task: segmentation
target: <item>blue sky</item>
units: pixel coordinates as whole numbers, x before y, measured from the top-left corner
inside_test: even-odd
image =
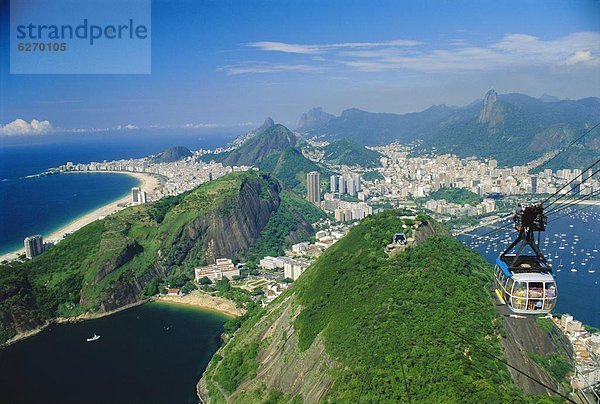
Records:
[[[238,125],[242,128],[258,125],[267,115],[293,127],[302,112],[317,105],[335,114],[352,107],[379,112],[410,112],[424,109],[433,104],[466,105],[493,87],[500,93],[517,92],[538,96],[545,92],[563,98],[580,98],[600,95],[600,1],[405,1],[179,1],[153,0],[152,5],[152,73],[148,75],[10,75],[9,70],[9,1],[2,0],[0,28],[0,125],[6,125],[16,119],[46,121],[55,129],[167,126],[179,127],[185,125],[210,128]],[[17,133],[44,133],[49,126],[29,126]]]

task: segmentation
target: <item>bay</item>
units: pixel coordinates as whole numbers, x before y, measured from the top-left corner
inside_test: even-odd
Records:
[[[14,403],[198,403],[195,387],[211,357],[221,344],[220,337],[226,317],[217,313],[203,311],[180,305],[161,303],[149,303],[116,313],[107,317],[70,324],[53,325],[38,334],[0,350],[0,385],[2,389],[2,402]],[[101,336],[97,341],[86,342],[95,333]]]

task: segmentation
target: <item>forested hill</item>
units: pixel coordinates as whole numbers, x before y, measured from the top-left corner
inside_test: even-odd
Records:
[[[172,147],[162,152],[157,155],[150,158],[150,161],[154,163],[166,163],[178,161],[190,157],[194,154],[187,148],[183,146],[175,146],[177,147]]]
[[[214,155],[210,154],[201,156],[201,160],[208,161],[213,160],[221,162],[225,165],[244,165],[248,166],[257,165],[261,160],[274,153],[282,152],[290,147],[294,148],[300,145],[301,140],[287,128],[280,124],[274,124],[256,132],[257,134],[245,141],[241,146],[229,152]]]
[[[494,157],[503,165],[524,164],[541,156],[545,153],[560,149],[569,144],[586,130],[600,121],[600,98],[592,97],[579,100],[556,100],[538,99],[522,94],[498,94],[491,89],[483,98],[463,107],[433,106],[423,111],[409,114],[375,113],[352,109],[346,110],[338,117],[323,116],[322,110],[316,119],[309,120],[310,125],[302,126],[307,120],[303,119],[298,131],[314,135],[322,135],[329,139],[349,138],[363,145],[382,145],[397,141],[405,144],[418,140],[423,141],[421,151],[451,152],[463,156]],[[583,167],[600,153],[600,130],[596,130],[558,159],[553,162],[553,166]]]
[[[377,151],[370,150],[359,144],[349,139],[340,139],[335,141],[334,141],[323,148],[324,154],[323,160],[329,163],[348,166],[359,165],[363,167],[374,167],[380,165],[380,160],[381,156]]]
[[[281,296],[263,312],[248,319],[214,356],[198,386],[199,395],[212,403],[233,402],[455,402],[492,403],[552,401],[547,397],[526,398],[503,363],[483,353],[482,349],[499,357],[505,357],[501,342],[505,332],[502,319],[493,304],[489,290],[492,271],[482,257],[468,249],[427,218],[420,215],[416,221],[398,218],[405,212],[387,211],[367,218],[331,247]],[[419,227],[410,234],[417,239],[418,245],[389,259],[384,249],[394,233],[407,230],[402,224]]]
[[[281,124],[274,124],[270,119],[265,124],[257,130],[239,146],[232,151],[218,154],[208,154],[199,157],[204,161],[216,161],[221,162],[225,165],[238,165],[255,166],[271,174],[289,187],[299,192],[305,192],[306,174],[312,171],[320,171],[325,178],[330,172],[304,156],[301,151],[304,141]]]
[[[168,283],[174,286],[183,286],[193,278],[193,267],[214,262],[216,258],[224,257],[243,260],[268,255],[281,254],[284,246],[310,238],[314,233],[311,223],[324,215],[318,208],[289,191],[283,190],[278,181],[266,174],[251,171],[229,174],[175,197],[167,197],[152,203],[131,207],[91,223],[69,236],[50,251],[20,265],[0,265],[0,344],[20,332],[28,331],[56,317],[71,317],[83,314],[108,311],[124,306],[156,293],[158,283]]]

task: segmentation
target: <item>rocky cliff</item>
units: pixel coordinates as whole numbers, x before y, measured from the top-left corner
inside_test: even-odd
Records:
[[[299,198],[282,206],[282,190],[278,181],[267,175],[254,172],[230,174],[176,197],[165,198],[155,203],[131,207],[90,224],[68,237],[53,249],[23,264],[0,267],[0,343],[18,333],[36,327],[57,316],[66,317],[77,316],[85,313],[109,311],[138,301],[151,291],[145,288],[154,281],[177,275],[191,277],[195,266],[212,263],[219,257],[242,257],[260,239],[273,239],[270,248],[282,248],[279,244],[287,242],[267,234],[271,218],[281,216],[280,210],[285,208],[285,215],[295,217],[298,223],[294,228],[302,237],[310,236],[313,231],[303,209],[317,209]]]

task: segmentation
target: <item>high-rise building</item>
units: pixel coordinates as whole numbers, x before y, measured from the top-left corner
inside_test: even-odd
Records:
[[[135,187],[131,189],[132,195],[132,203],[135,204],[143,204],[147,202],[147,195],[145,191],[138,187]]]
[[[338,189],[338,191],[341,195],[342,194],[346,193],[346,181],[344,177],[343,176],[339,176],[338,179],[339,184]]]
[[[337,176],[335,175],[331,175],[330,180],[330,189],[331,193],[335,193],[337,189],[337,181],[338,183]]]
[[[44,251],[44,246],[43,239],[41,235],[35,235],[24,238],[24,244],[26,255],[26,257],[30,259],[40,254]]]
[[[535,176],[533,176],[530,178],[531,182],[531,191],[533,194],[537,193],[537,177]]]
[[[355,196],[357,191],[356,188],[356,184],[353,178],[347,178],[346,187],[347,185],[347,193],[352,196]]]
[[[139,201],[140,194],[141,190],[139,187],[133,187],[132,189],[131,187],[132,197],[132,202],[134,203],[138,203]]]
[[[315,171],[307,173],[307,200],[314,203],[320,203],[320,174]]]

